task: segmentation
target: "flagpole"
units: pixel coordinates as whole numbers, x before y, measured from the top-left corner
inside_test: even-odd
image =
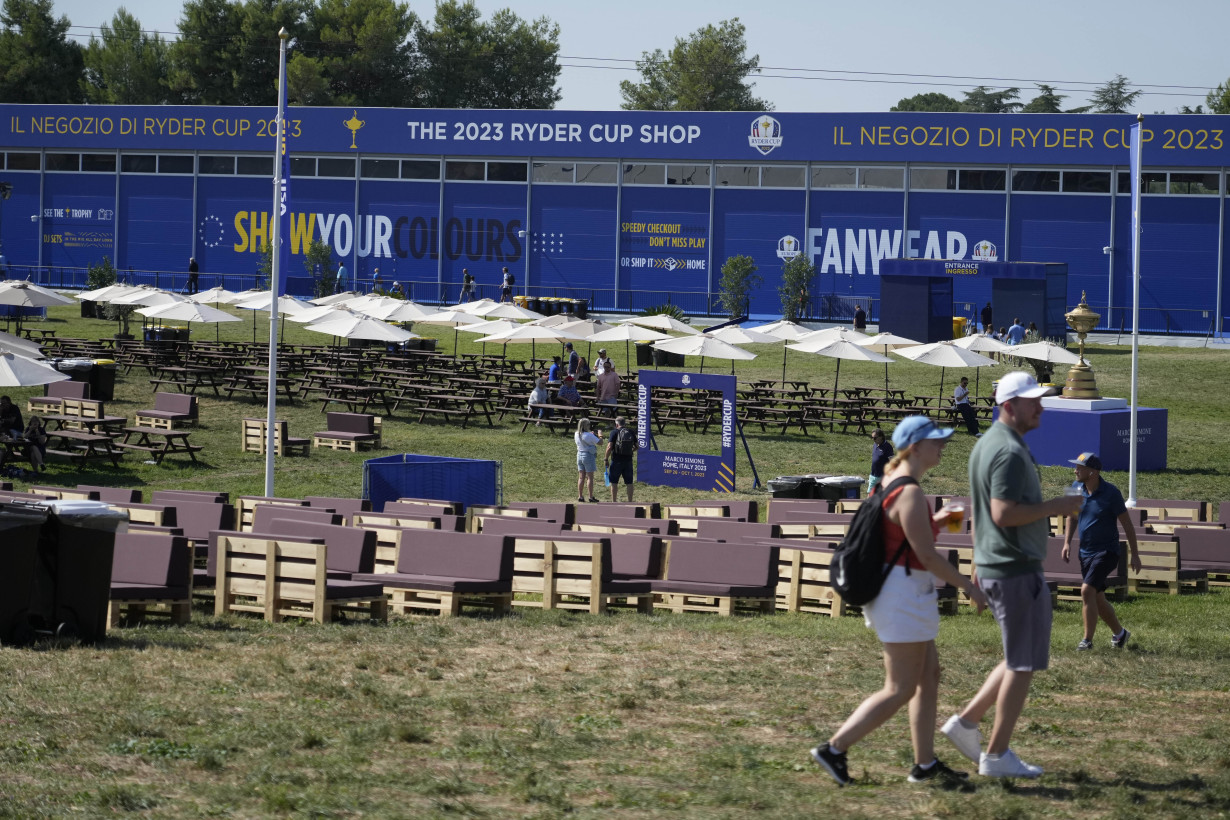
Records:
[[[286,148],[286,57],[289,34],[284,27],[280,29],[277,129],[274,156],[274,184],[271,235],[271,298],[269,332],[264,496],[274,497],[275,454],[277,441],[276,423],[278,341],[278,303],[281,287],[282,227],[289,205],[288,198],[289,157]]]
[[[1140,246],[1141,230],[1141,186],[1143,150],[1143,114],[1138,114],[1136,124],[1131,128],[1130,169],[1132,181],[1132,258],[1133,308],[1130,397],[1129,454],[1129,488],[1126,506],[1135,508],[1137,496],[1137,462],[1138,440],[1137,430],[1139,359],[1139,311],[1141,250]]]

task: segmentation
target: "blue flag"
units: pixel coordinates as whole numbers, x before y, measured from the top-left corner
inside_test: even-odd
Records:
[[[1129,170],[1131,178],[1132,248],[1133,272],[1139,272],[1141,222],[1140,218],[1141,200],[1143,139],[1141,122],[1137,121],[1130,127]]]

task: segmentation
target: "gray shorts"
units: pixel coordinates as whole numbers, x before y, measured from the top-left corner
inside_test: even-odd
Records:
[[[1041,572],[1000,579],[979,578],[979,583],[988,599],[992,613],[1000,626],[1007,668],[1013,671],[1040,671],[1048,669],[1052,614],[1051,595]]]

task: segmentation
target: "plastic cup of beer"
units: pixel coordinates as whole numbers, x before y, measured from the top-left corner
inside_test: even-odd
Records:
[[[949,513],[945,524],[947,532],[954,533],[958,533],[963,529],[963,525],[965,512],[965,506],[962,502],[950,501],[943,506]]]

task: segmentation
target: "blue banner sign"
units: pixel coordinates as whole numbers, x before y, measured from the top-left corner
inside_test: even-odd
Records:
[[[649,159],[699,161],[780,161],[1120,165],[1131,142],[1132,115],[1061,114],[840,113],[774,113],[595,111],[536,111],[294,107],[288,111],[288,151],[311,153]],[[272,152],[276,134],[275,107],[0,105],[0,141],[7,147],[190,151]],[[1230,166],[1230,116],[1155,116],[1141,133],[1145,164],[1187,167]]]
[[[880,275],[885,276],[903,276],[969,278],[1030,279],[1046,279],[1047,263],[1003,262],[988,262],[976,260],[916,259],[885,259],[880,262]]]
[[[638,376],[638,445],[637,476],[639,481],[651,485],[683,487],[704,491],[732,492],[735,484],[735,435],[737,427],[736,404],[736,377],[728,375],[685,373],[640,369]],[[651,449],[650,440],[652,421],[652,390],[656,388],[721,391],[722,396],[720,425],[721,455],[712,455],[672,452]]]

